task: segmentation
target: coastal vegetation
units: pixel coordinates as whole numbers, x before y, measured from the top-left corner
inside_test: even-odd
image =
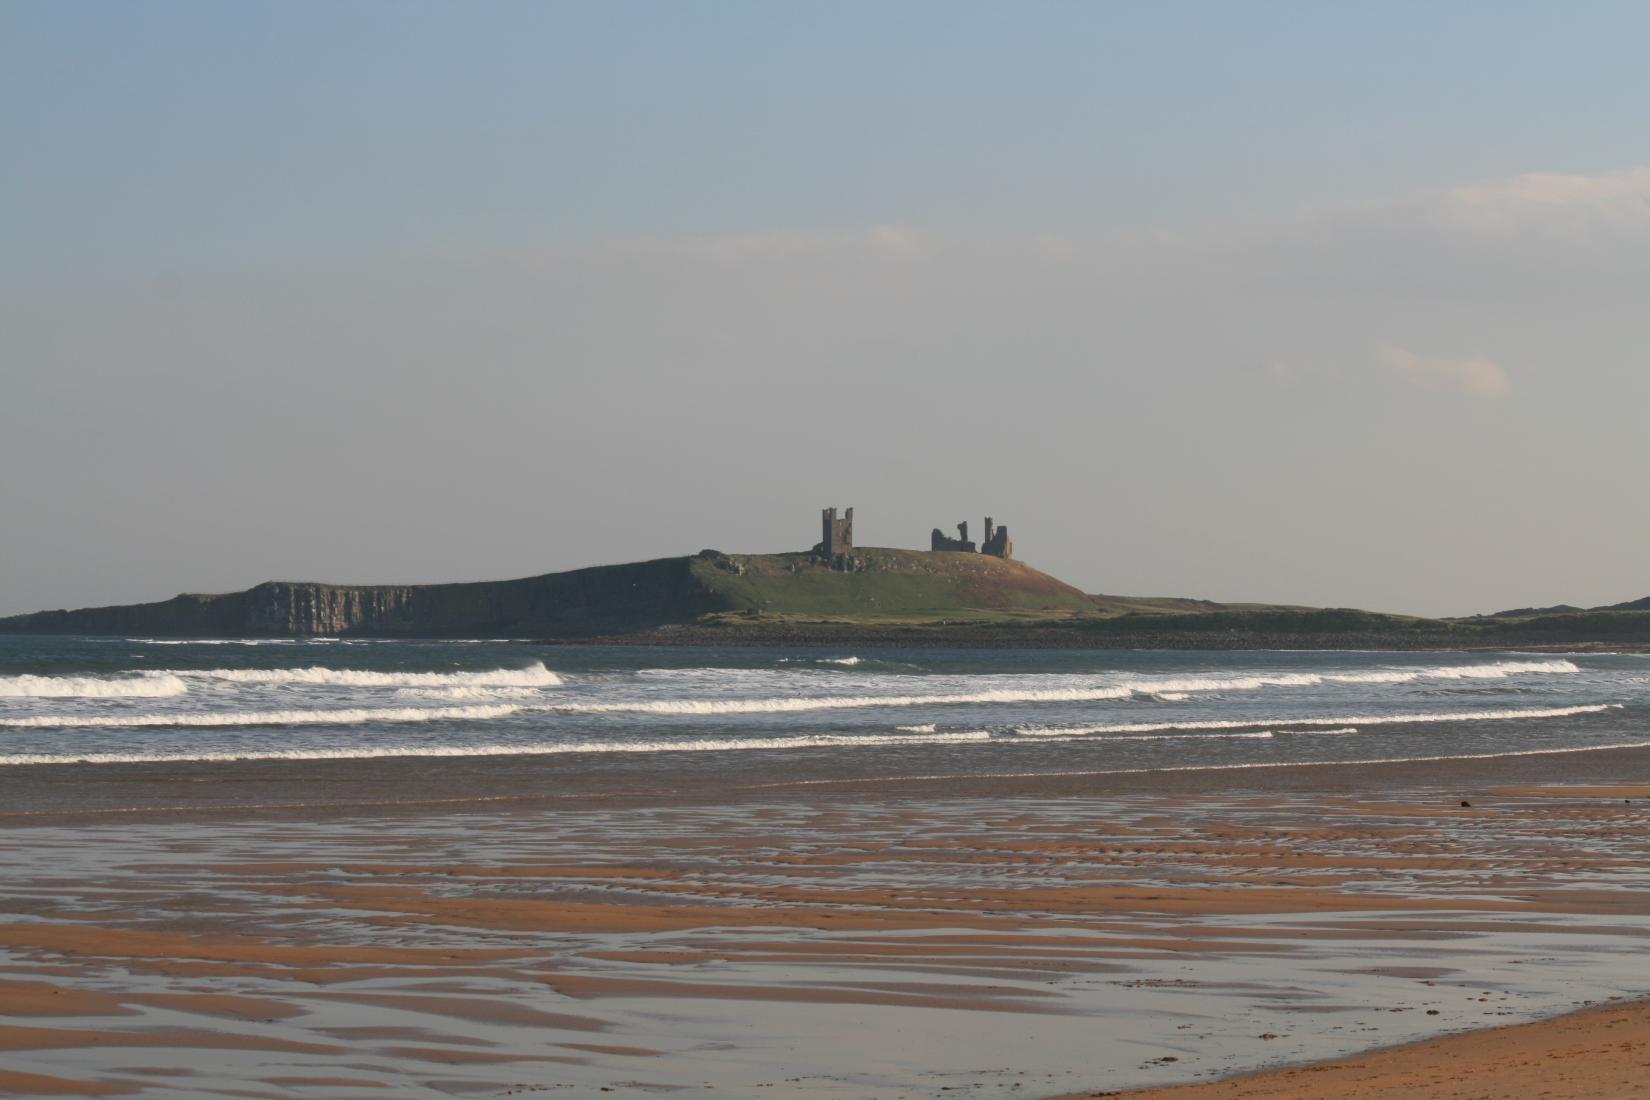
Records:
[[[233,594],[183,594],[160,603],[42,612],[0,620],[0,633],[232,636],[514,637],[552,641],[611,640],[645,644],[816,644],[1161,648],[1458,648],[1650,646],[1650,600],[1584,611],[1564,605],[1459,619],[1432,619],[1348,609],[1090,594],[1016,560],[964,553],[857,547],[849,558],[829,560],[807,553],[736,555],[708,549],[692,556],[589,568],[514,580],[431,585],[344,586],[307,582],[267,582]]]

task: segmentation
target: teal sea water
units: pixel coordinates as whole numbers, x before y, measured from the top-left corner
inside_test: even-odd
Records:
[[[753,772],[790,778],[1268,767],[1330,762],[1480,757],[1650,744],[1650,657],[1629,654],[967,651],[899,649],[862,651],[540,647],[513,643],[335,640],[264,641],[0,637],[0,769],[115,766],[133,763],[532,757],[570,772],[597,765],[659,768],[677,774]]]

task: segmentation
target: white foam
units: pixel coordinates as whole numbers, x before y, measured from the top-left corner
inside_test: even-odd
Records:
[[[407,698],[453,700],[543,699],[540,689],[530,687],[453,685],[441,687],[410,687],[398,689],[395,693],[396,697]]]
[[[1190,731],[1183,734],[1108,734],[1101,734],[1083,729],[1016,729],[1015,734],[1019,737],[1038,737],[1048,740],[1184,740],[1225,739],[1253,739],[1266,740],[1275,736],[1275,732],[1268,729],[1230,734],[1211,732],[1207,734],[1194,734]]]
[[[1249,691],[1270,687],[1316,686],[1328,683],[1363,684],[1400,684],[1426,680],[1505,679],[1515,675],[1579,673],[1581,669],[1571,661],[1554,659],[1538,661],[1502,661],[1472,665],[1393,668],[1360,672],[1309,672],[1253,675],[1230,677],[1188,677],[1129,682],[1124,685],[1134,691],[1160,695],[1193,692]]]
[[[178,669],[149,674],[242,683],[352,686],[375,687],[439,687],[444,686],[503,687],[508,686],[537,687],[558,686],[562,679],[539,662],[522,669],[501,669],[471,672],[394,672],[323,667],[242,669]]]
[[[271,645],[291,645],[300,644],[301,639],[288,638],[276,639],[272,638],[260,639],[155,639],[135,638],[127,640],[137,644],[164,646],[197,645],[235,645],[248,646]]]
[[[156,698],[177,696],[187,693],[187,685],[179,677],[163,674],[134,677],[101,678],[97,677],[65,677],[26,675],[0,677],[0,697],[11,698]]]
[[[106,752],[69,755],[29,754],[0,755],[0,766],[85,763],[90,764],[171,762],[230,762],[272,760],[346,760],[406,757],[425,758],[562,755],[580,753],[713,752],[751,750],[787,750],[828,747],[872,747],[914,744],[959,744],[992,739],[992,733],[983,730],[941,734],[925,737],[877,735],[859,736],[830,734],[764,738],[706,738],[686,740],[613,740],[521,745],[505,744],[405,746],[363,746],[343,748],[190,752]]]
[[[1189,732],[1133,734],[1089,734],[1057,729],[1041,730],[1015,730],[1016,735],[1054,741],[1092,740],[1141,741],[1225,739],[1272,739],[1282,735],[1303,737],[1352,735],[1359,732],[1356,727],[1334,729],[1282,730],[1265,730],[1249,732]]]
[[[1018,734],[1051,737],[1075,737],[1102,734],[1128,734],[1178,730],[1209,730],[1242,729],[1263,726],[1347,727],[1351,726],[1509,720],[1565,717],[1619,709],[1620,704],[1599,704],[1556,708],[1539,708],[1353,716],[1310,717],[1304,718],[1273,717],[1251,720],[1214,720],[1185,722],[1133,723],[1075,727],[1026,727],[1015,730]]]
[[[22,754],[0,755],[0,766],[177,762],[232,762],[274,760],[348,760],[398,758],[442,758],[558,755],[580,753],[698,752],[831,747],[870,747],[917,744],[957,744],[992,740],[990,731],[967,731],[922,737],[820,735],[784,738],[735,738],[670,741],[599,741],[519,745],[508,744],[396,746],[244,751],[92,753],[72,755]],[[1065,771],[894,775],[871,778],[804,780],[748,785],[753,788],[902,782],[1046,778],[1312,767],[1335,767],[1479,760],[1650,748],[1650,741],[1627,741],[1585,746],[1472,753],[1318,761],[1276,761]]]
[[[1502,679],[1519,674],[1580,672],[1579,667],[1567,660],[1504,661],[1473,665],[1439,666],[1346,673],[1306,672],[1228,676],[1187,676],[1129,680],[1113,684],[1098,684],[1085,676],[1083,687],[998,687],[974,691],[872,695],[829,695],[723,699],[644,699],[624,702],[568,703],[562,709],[575,713],[646,713],[664,715],[717,715],[806,712],[825,709],[975,704],[1104,701],[1143,695],[1165,702],[1184,702],[1194,693],[1253,691],[1274,687],[1309,687],[1332,683],[1407,683],[1425,679]],[[640,675],[664,677],[761,678],[775,675],[766,669],[644,669]],[[819,659],[821,663],[858,664],[860,657]],[[922,678],[898,677],[893,682],[908,683]]]
[[[494,705],[418,708],[346,708],[323,710],[280,710],[276,711],[200,713],[196,712],[77,716],[63,715],[0,718],[0,727],[29,728],[102,727],[200,727],[310,725],[350,725],[371,722],[413,722],[439,720],[486,719],[506,716],[522,710],[519,705]]]
[[[855,656],[849,656],[840,658],[826,658],[820,659],[819,663],[847,666],[854,666],[862,663],[862,658]]]
[[[1062,729],[1018,729],[1013,732],[1018,736],[1039,738],[1053,741],[1070,740],[1113,740],[1144,741],[1198,739],[1272,739],[1276,731],[1179,733],[1158,734],[1098,735]]]
[[[1220,739],[1258,739],[1265,740],[1274,738],[1277,734],[1273,731],[1240,732],[1157,734],[1151,734],[1112,738],[1116,740],[1142,741],[1151,740]]]
[[[1562,674],[1579,673],[1581,668],[1569,660],[1554,659],[1531,661],[1501,661],[1484,664],[1457,666],[1435,666],[1416,669],[1394,669],[1365,672],[1328,674],[1324,678],[1330,682],[1351,683],[1403,683],[1421,679],[1502,679],[1521,674]]]
[[[931,733],[935,732],[937,727],[933,724],[923,724],[921,725],[908,725],[895,727],[898,731],[910,733]]]
[[[1004,689],[964,693],[905,696],[835,696],[716,700],[672,699],[605,703],[571,703],[558,705],[554,709],[575,713],[633,713],[705,715],[804,712],[825,709],[993,703],[1112,700],[1127,697],[1131,692],[1126,686],[1060,689]]]

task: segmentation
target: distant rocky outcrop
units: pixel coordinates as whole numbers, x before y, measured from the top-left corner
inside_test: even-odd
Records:
[[[1542,608],[1528,608],[1512,609],[1498,612],[1486,617],[1495,618],[1526,618],[1541,615],[1564,614],[1578,613],[1585,610],[1579,607],[1561,604]]]
[[[832,554],[732,555],[709,549],[693,556],[589,568],[514,580],[428,585],[339,585],[309,582],[266,582],[237,593],[185,594],[157,603],[43,612],[0,619],[0,633],[222,637],[362,636],[399,637],[581,637],[622,634],[699,621],[716,615],[925,616],[942,617],[1006,611],[1067,614],[1093,611],[1091,597],[1024,564],[976,556],[956,562],[910,551],[853,548],[835,541]],[[852,534],[844,520],[837,520],[838,537]]]
[[[1481,617],[1501,619],[1522,619],[1549,616],[1561,616],[1609,612],[1637,612],[1650,611],[1650,596],[1638,600],[1589,608],[1583,608],[1573,605],[1563,604],[1546,607],[1532,607],[1506,610],[1493,613]]]
[[[640,629],[689,619],[725,607],[712,591],[699,583],[688,557],[591,568],[508,581],[421,585],[348,586],[309,582],[266,582],[240,592],[212,595],[184,594],[162,602],[76,610],[45,611],[0,620],[0,633],[195,636],[199,637],[276,636],[498,637],[537,634],[591,634]]]
[[[1650,596],[1638,600],[1606,606],[1594,610],[1619,611],[1650,611]]]

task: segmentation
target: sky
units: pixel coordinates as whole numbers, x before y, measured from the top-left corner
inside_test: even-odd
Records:
[[[692,552],[802,550],[817,540],[819,508],[855,506],[858,543],[926,548],[929,528],[990,516],[1009,527],[1021,558],[1089,591],[1461,614],[1561,602],[1592,606],[1650,595],[1650,308],[1650,6],[1637,3],[741,3],[150,0],[0,0],[0,614],[147,600],[284,579],[395,583],[497,578]]]

